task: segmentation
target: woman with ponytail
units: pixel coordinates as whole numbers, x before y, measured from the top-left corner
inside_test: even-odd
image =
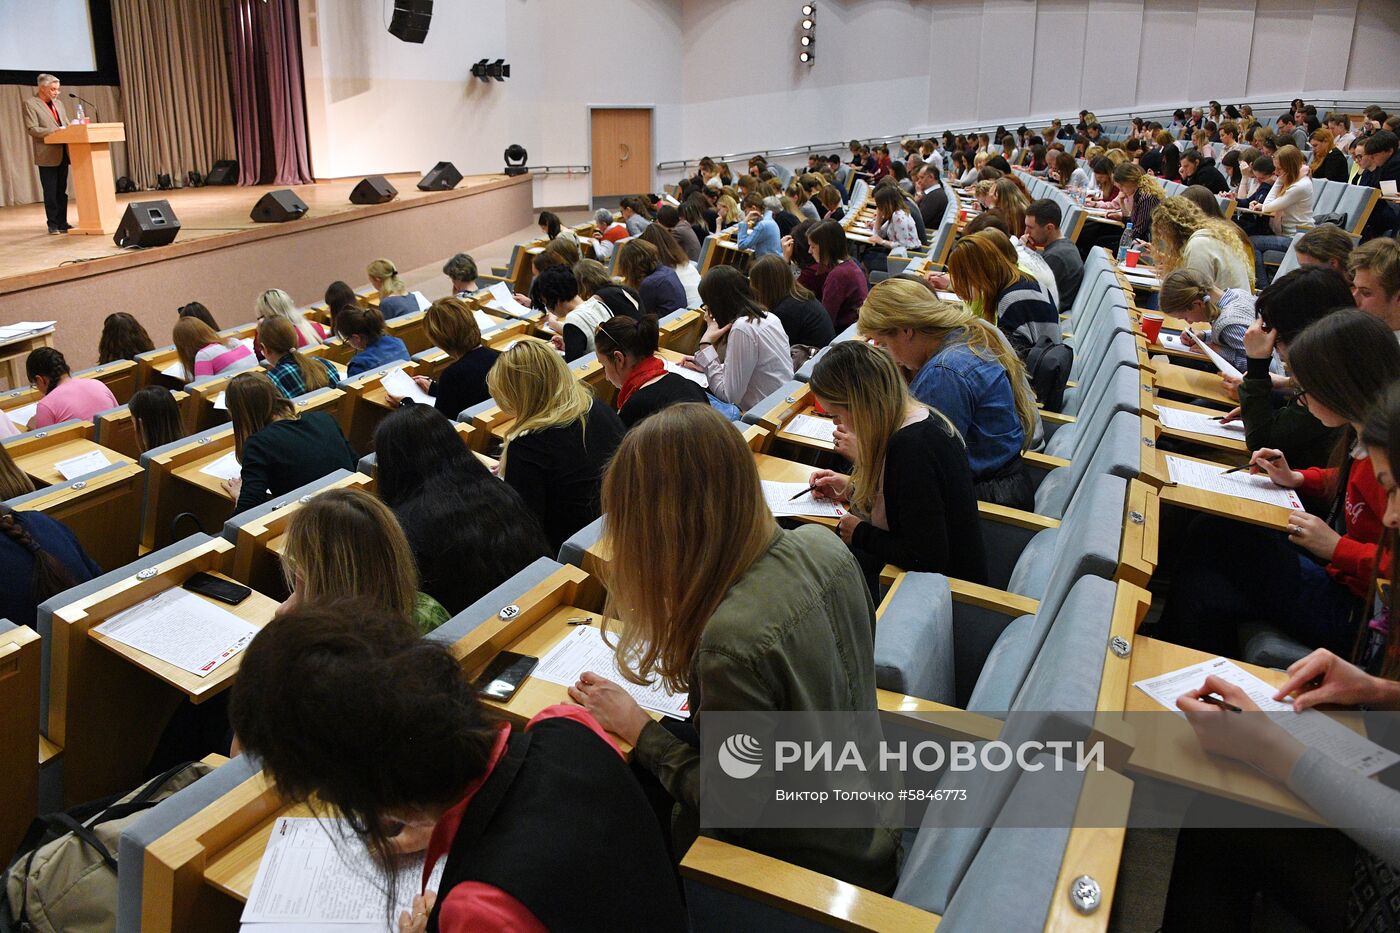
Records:
[[[298,350],[299,333],[291,322],[281,317],[268,317],[259,322],[257,330],[258,341],[264,352],[268,376],[280,392],[290,399],[321,388],[337,386],[340,380],[339,373],[329,361],[319,357],[307,357]]]
[[[60,523],[39,512],[19,512],[0,504],[0,618],[37,629],[37,607],[52,596],[99,575],[102,571],[88,556],[72,532]]]
[[[667,371],[663,360],[656,355],[658,347],[658,321],[656,315],[646,315],[640,319],[621,316],[602,321],[594,332],[595,353],[609,382],[619,389],[616,401],[621,422],[629,429],[649,415],[680,402],[708,402],[706,392],[699,384],[677,373]]]

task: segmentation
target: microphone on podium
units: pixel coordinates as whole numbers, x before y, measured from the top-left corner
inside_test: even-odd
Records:
[[[68,96],[81,102],[92,108],[94,119],[96,119],[98,109],[95,104],[81,97],[75,93],[69,92]]]

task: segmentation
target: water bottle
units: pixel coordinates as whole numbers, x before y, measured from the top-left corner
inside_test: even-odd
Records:
[[[1125,230],[1120,240],[1117,252],[1117,261],[1121,263],[1125,262],[1127,251],[1133,246],[1134,240],[1132,222],[1127,222],[1125,226]]]
[[[86,122],[83,104],[79,102],[76,109],[76,122],[81,124]]]

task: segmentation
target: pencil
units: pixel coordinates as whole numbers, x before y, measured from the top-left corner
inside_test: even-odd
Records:
[[[1226,475],[1248,469],[1255,464],[1252,460],[1251,462],[1232,468],[1226,470],[1220,475]],[[1277,456],[1272,456],[1264,458],[1267,462],[1277,462],[1280,458]]]

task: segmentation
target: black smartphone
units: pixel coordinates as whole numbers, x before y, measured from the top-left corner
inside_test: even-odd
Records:
[[[509,700],[538,663],[538,658],[509,651],[501,651],[493,659],[474,685],[484,697],[500,701]]]
[[[246,599],[253,591],[248,587],[228,580],[221,579],[205,572],[197,572],[184,582],[183,587],[192,592],[232,605],[237,605]]]

